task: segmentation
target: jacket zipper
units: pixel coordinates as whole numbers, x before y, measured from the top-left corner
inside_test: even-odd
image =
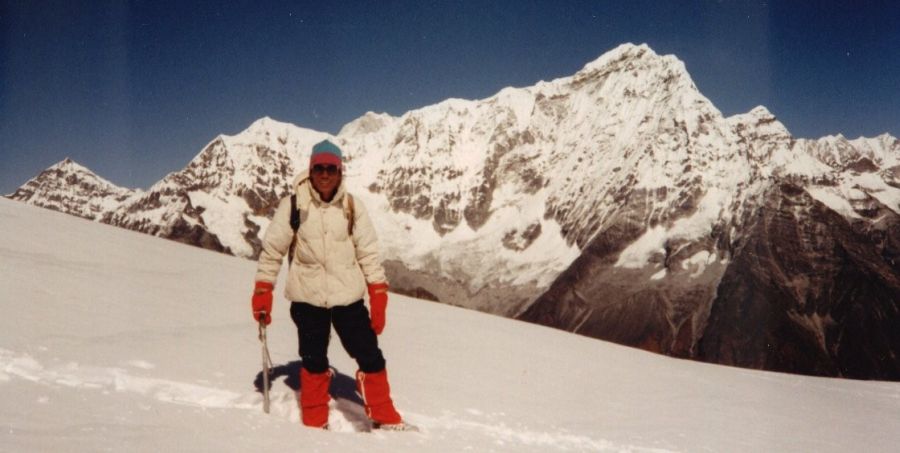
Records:
[[[324,307],[329,309],[329,298],[330,292],[328,289],[328,269],[327,265],[328,261],[328,231],[326,219],[327,205],[323,204],[319,207],[320,213],[320,218],[322,226],[323,236],[323,262],[322,264],[324,272]]]

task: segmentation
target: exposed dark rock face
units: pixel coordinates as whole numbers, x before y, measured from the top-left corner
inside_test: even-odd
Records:
[[[428,267],[422,270],[411,269],[406,264],[392,260],[387,260],[383,263],[393,291],[418,297],[422,295],[426,299],[460,307],[478,310],[509,317],[516,316],[539,291],[533,284],[484,286],[476,291],[471,291],[467,281],[438,276]]]
[[[638,226],[623,220],[594,240],[579,259],[522,315],[522,319],[649,350],[722,364],[795,373],[856,378],[900,380],[900,330],[894,328],[900,324],[900,217],[882,205],[875,214],[883,219],[875,225],[865,221],[850,222],[814,199],[802,188],[787,182],[775,185],[765,194],[761,207],[750,216],[745,234],[732,250],[722,250],[716,238],[680,251],[676,256],[661,257],[671,277],[656,282],[649,277],[654,270],[615,268],[616,255],[642,233]],[[727,265],[715,264],[696,277],[679,262],[695,250],[715,248],[732,257]]]
[[[896,359],[900,346],[900,273],[897,264],[900,218],[884,208],[879,214],[888,216],[875,228],[862,221],[851,223],[811,198],[800,188],[784,183],[770,192],[747,235],[735,252],[734,259],[724,274],[696,355],[700,359],[718,363],[796,373],[875,379],[900,379],[900,364]]]
[[[419,219],[430,219],[434,211],[430,195],[431,189],[429,184],[431,169],[427,169],[415,167],[395,168],[387,181],[384,191],[388,193],[392,209],[398,212],[408,213]]]
[[[896,188],[900,188],[900,166],[895,166],[884,171],[884,179],[887,184],[891,186]]]
[[[170,231],[162,237],[183,243],[223,253],[232,254],[228,248],[224,247],[216,236],[209,233],[207,229],[198,224],[190,225],[182,219],[177,219]]]
[[[694,276],[697,267],[683,262],[697,251],[714,247],[714,238],[691,244],[670,244],[665,253],[654,256],[651,260],[656,266],[649,269],[626,269],[615,266],[619,253],[646,232],[644,197],[635,197],[610,225],[588,244],[581,256],[518,318],[593,337],[604,339],[653,351],[682,356],[691,356],[696,342],[706,321],[716,284],[724,269],[717,263],[706,266],[702,274]],[[660,272],[680,276],[653,280],[653,275]]]
[[[502,242],[503,246],[511,250],[518,251],[522,251],[526,249],[540,236],[541,230],[541,223],[534,223],[526,227],[524,231],[510,230],[505,233]]]
[[[461,221],[462,217],[459,209],[454,207],[459,206],[460,198],[460,194],[456,193],[444,196],[440,199],[437,206],[434,210],[432,225],[437,232],[442,235],[451,231],[457,227]]]
[[[859,173],[868,173],[878,171],[879,167],[868,158],[867,157],[863,157],[847,166],[847,169]]]

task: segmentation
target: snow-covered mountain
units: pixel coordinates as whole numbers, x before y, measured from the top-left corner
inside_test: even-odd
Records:
[[[558,279],[520,318],[648,349],[725,364],[802,373],[863,378],[900,379],[900,336],[893,327],[900,319],[900,192],[897,177],[900,141],[889,136],[851,141],[832,137],[815,140],[795,140],[770,112],[760,106],[747,114],[728,118],[724,151],[715,158],[733,162],[731,177],[738,183],[720,193],[710,189],[710,172],[701,172],[700,206],[658,224],[637,213],[653,212],[660,207],[641,192],[621,198],[625,217],[608,225]],[[702,206],[715,203],[705,214]]]
[[[100,220],[105,213],[116,208],[128,198],[141,192],[119,187],[68,158],[48,168],[16,190],[13,194],[8,195],[8,198],[93,220]]]
[[[329,432],[300,426],[297,392],[301,392],[295,327],[290,320],[287,301],[278,297],[267,334],[275,371],[270,415],[263,414],[260,389],[261,349],[248,304],[255,267],[252,262],[202,250],[0,199],[0,309],[0,427],[0,451],[21,452],[287,451],[444,452],[538,452],[571,451],[616,452],[718,451],[737,452],[891,452],[900,442],[900,384],[806,377],[730,368],[670,358],[517,321],[391,294],[386,330],[378,339],[388,359],[394,401],[406,419],[422,428],[420,433],[363,433],[369,428],[352,381],[356,365],[335,340],[329,353],[334,370]]]
[[[253,259],[276,200],[284,195],[295,170],[304,166],[312,144],[326,137],[340,144],[348,156],[346,182],[373,214],[392,288],[408,294],[540,323],[669,354],[739,365],[820,374],[900,379],[900,337],[889,327],[900,321],[900,216],[900,141],[885,134],[877,138],[798,140],[764,106],[727,119],[697,90],[682,62],[673,56],[659,56],[648,47],[625,44],[592,61],[574,75],[524,88],[507,88],[482,101],[451,99],[395,117],[371,112],[345,126],[336,137],[263,118],[235,137],[218,136],[185,168],[143,192],[136,192],[95,218],[109,223]],[[43,184],[31,181],[30,203],[44,206]]]
[[[121,189],[95,175],[90,171],[68,159],[55,165],[27,183],[8,197],[39,206],[47,207],[110,224],[219,251],[246,257],[258,256],[259,239],[274,210],[273,202],[287,192],[302,155],[301,150],[307,150],[327,134],[275,121],[267,117],[254,122],[248,129],[234,136],[220,135],[213,140],[182,170],[171,173],[145,191]],[[77,190],[68,189],[71,184],[78,184]]]
[[[272,202],[287,192],[300,158],[298,150],[307,149],[324,138],[326,134],[275,121],[269,118],[262,118],[254,123],[246,130],[235,136],[220,135],[207,145],[184,169],[168,175],[140,196],[130,198],[103,217],[104,222],[136,230],[246,257],[258,255],[260,237],[274,209]]]

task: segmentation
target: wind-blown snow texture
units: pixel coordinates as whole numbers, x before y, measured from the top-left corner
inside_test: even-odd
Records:
[[[387,355],[395,402],[407,419],[423,428],[421,433],[356,433],[368,427],[353,388],[354,364],[334,341],[330,354],[338,375],[332,388],[331,433],[301,428],[296,398],[298,368],[295,333],[284,300],[278,300],[268,339],[276,368],[271,415],[262,414],[259,390],[260,349],[248,302],[254,270],[253,263],[0,199],[0,284],[3,288],[0,339],[0,451],[46,451],[320,451],[420,452],[501,451],[523,452],[582,451],[893,451],[900,440],[900,384],[796,376],[724,367],[665,357],[539,326],[391,294],[387,328],[379,340]]]
[[[530,321],[669,354],[743,366],[835,376],[900,379],[900,334],[890,327],[900,321],[900,141],[888,135],[850,140],[840,136],[798,141],[764,106],[727,119],[699,92],[678,58],[658,55],[645,45],[625,44],[605,54],[572,76],[521,88],[507,88],[482,101],[451,99],[395,117],[371,112],[345,126],[336,137],[264,118],[236,136],[218,136],[183,170],[173,173],[146,191],[120,191],[101,181],[73,195],[60,180],[71,178],[60,169],[40,175],[12,195],[14,199],[244,257],[255,257],[276,200],[285,194],[295,172],[304,166],[312,144],[327,136],[341,145],[348,157],[346,183],[367,205],[377,228],[392,288],[407,294]],[[744,317],[747,305],[755,307],[755,316]]]

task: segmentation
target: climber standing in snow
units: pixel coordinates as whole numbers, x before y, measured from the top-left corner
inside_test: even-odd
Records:
[[[391,400],[385,360],[376,340],[384,329],[388,286],[383,268],[378,256],[378,244],[375,230],[363,205],[348,193],[342,183],[342,152],[335,143],[325,140],[313,146],[308,171],[301,172],[292,185],[293,195],[282,199],[264,236],[252,301],[254,319],[270,324],[274,285],[285,255],[289,256],[285,295],[292,303],[289,311],[298,331],[299,353],[302,359],[300,402],[303,425],[327,429],[330,396],[329,386],[332,375],[327,354],[332,323],[346,351],[357,361],[359,369],[356,374],[357,389],[363,398],[366,412],[376,428],[401,429],[403,423]],[[362,298],[367,291],[369,296],[369,311]]]

